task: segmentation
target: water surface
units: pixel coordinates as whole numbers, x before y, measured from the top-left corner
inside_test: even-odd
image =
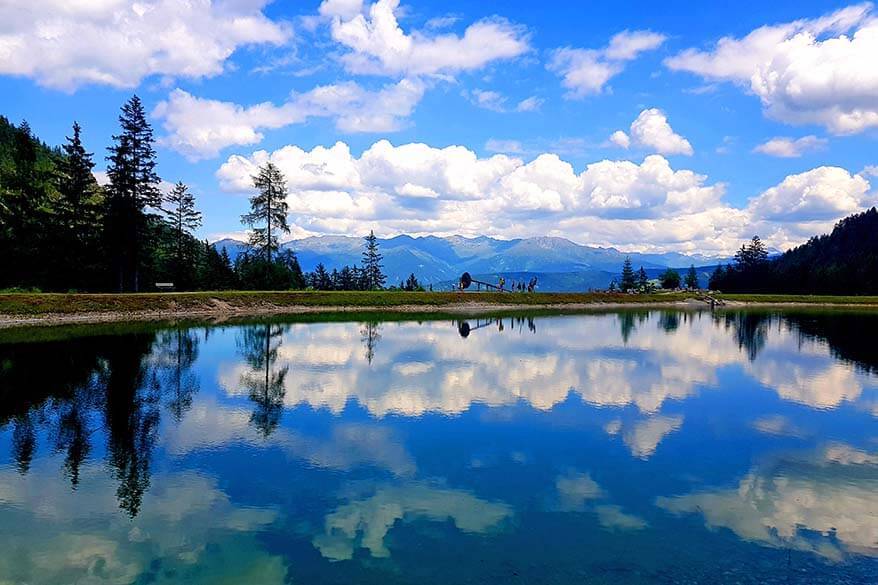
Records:
[[[530,583],[878,583],[878,350],[873,340],[878,314],[851,312],[751,313],[626,311],[584,315],[390,321],[366,315],[358,322],[261,322],[208,326],[134,324],[0,332],[0,584],[221,583]]]

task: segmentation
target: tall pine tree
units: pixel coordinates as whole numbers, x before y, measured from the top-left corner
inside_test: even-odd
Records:
[[[620,290],[623,292],[627,292],[635,287],[637,283],[637,278],[631,262],[630,257],[626,257],[623,266],[620,282]]]
[[[95,287],[98,279],[99,251],[99,235],[95,227],[101,222],[101,206],[103,202],[103,193],[92,173],[95,164],[90,153],[84,147],[81,137],[81,126],[74,121],[72,136],[66,137],[67,142],[62,146],[64,156],[59,158],[57,171],[59,197],[56,209],[58,228],[58,243],[54,278],[61,288],[74,287],[78,289]]]
[[[123,107],[119,118],[121,132],[113,137],[114,143],[109,149],[107,174],[110,180],[107,215],[107,243],[110,251],[114,256],[116,282],[120,291],[140,289],[140,275],[143,262],[143,251],[148,233],[148,208],[159,208],[161,203],[160,180],[156,172],[156,157],[152,127],[147,120],[143,104],[135,94]]]
[[[641,292],[645,291],[648,287],[649,283],[648,277],[643,267],[641,266],[637,274],[637,286]]]
[[[174,187],[165,197],[165,201],[168,207],[163,210],[171,224],[174,232],[174,263],[173,270],[178,288],[189,288],[193,284],[192,271],[194,264],[193,258],[194,254],[192,232],[202,225],[202,213],[196,209],[194,196],[182,181],[178,181]]]
[[[363,276],[367,290],[379,290],[383,288],[386,281],[386,277],[382,270],[383,266],[381,262],[383,258],[379,251],[379,246],[374,231],[370,230],[370,234],[364,238],[365,242],[365,248],[362,255],[363,261]]]
[[[694,290],[699,288],[698,277],[696,270],[694,265],[690,265],[685,278],[685,282],[687,289]]]
[[[288,206],[286,199],[288,193],[284,176],[273,163],[269,162],[260,167],[257,174],[253,178],[254,186],[259,192],[250,199],[251,211],[241,216],[241,222],[251,228],[249,244],[257,253],[263,256],[266,262],[270,263],[279,246],[277,232],[289,234],[290,230],[287,220]]]

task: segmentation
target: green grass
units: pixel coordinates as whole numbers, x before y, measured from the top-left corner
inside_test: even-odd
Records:
[[[552,306],[611,303],[637,304],[681,301],[697,296],[686,293],[672,293],[645,295],[598,293],[479,293],[378,291],[367,292],[257,291],[224,291],[220,292],[113,294],[31,293],[0,293],[0,315],[31,316],[56,315],[74,315],[102,313],[168,312],[178,314],[188,312],[214,312],[225,306],[236,312],[267,310],[281,310],[293,307],[337,307],[373,309],[378,310],[402,306],[442,308],[463,303],[478,303],[495,305],[500,309],[507,305]],[[751,303],[774,303],[844,305],[878,305],[878,296],[745,295],[717,295],[724,300]]]
[[[878,296],[857,296],[849,295],[845,296],[827,295],[795,295],[773,294],[721,294],[716,296],[724,300],[751,303],[785,303],[808,304],[847,305],[878,305]]]
[[[475,302],[496,305],[558,305],[588,303],[639,303],[683,300],[691,296],[686,294],[634,295],[600,293],[479,293],[374,291],[370,292],[256,291],[225,291],[219,292],[112,294],[16,293],[0,295],[0,315],[36,316],[51,314],[78,314],[116,312],[165,311],[183,312],[190,311],[211,311],[224,304],[235,310],[295,307],[360,307],[385,308],[401,306],[432,306],[439,307],[469,302]]]

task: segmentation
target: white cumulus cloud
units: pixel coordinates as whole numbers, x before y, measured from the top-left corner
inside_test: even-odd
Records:
[[[238,47],[250,44],[283,44],[290,38],[291,32],[287,26],[268,19],[262,12],[268,0],[239,0],[231,2],[156,0],[97,0],[89,2],[71,2],[63,0],[34,0],[27,2],[0,2],[0,74],[26,76],[45,86],[70,91],[86,84],[100,84],[123,88],[136,87],[144,77],[152,75],[193,78],[210,77],[224,72],[226,62]]]
[[[357,74],[377,74],[394,76],[451,75],[463,71],[477,70],[495,61],[520,56],[529,50],[528,39],[525,30],[500,18],[485,19],[469,25],[461,36],[452,33],[436,34],[434,30],[405,32],[398,23],[399,0],[379,0],[365,9],[363,3],[347,0],[327,0],[320,7],[321,15],[330,18],[332,39],[349,49],[340,59],[349,72]]]
[[[487,234],[510,237],[539,234],[557,235],[600,244],[618,243],[677,248],[685,241],[702,242],[707,250],[722,246],[737,248],[738,240],[719,235],[741,220],[739,212],[717,212],[724,190],[723,184],[708,184],[705,177],[688,170],[674,170],[662,155],[650,155],[641,162],[599,160],[578,173],[570,163],[553,154],[541,154],[529,162],[500,153],[483,159],[460,145],[440,149],[417,143],[396,146],[382,139],[356,158],[344,142],[307,151],[291,145],[270,153],[260,150],[249,156],[231,155],[216,174],[227,191],[250,192],[250,178],[258,166],[271,159],[288,177],[292,220],[308,231],[319,233],[359,232],[380,222],[383,230],[394,233]],[[494,141],[485,146],[490,150],[515,152],[521,145]]]
[[[256,144],[264,138],[261,131],[301,123],[312,117],[332,118],[340,131],[349,133],[368,132],[390,132],[400,129],[424,94],[425,84],[416,80],[404,80],[375,91],[368,90],[353,81],[317,87],[305,93],[292,95],[288,101],[278,106],[269,102],[246,107],[233,103],[196,97],[180,89],[173,90],[166,101],[159,102],[153,113],[161,122],[168,135],[161,138],[162,142],[193,160],[215,157],[227,146]]]
[[[629,148],[632,144],[650,149],[662,154],[674,154],[693,155],[693,149],[688,140],[673,131],[664,112],[655,108],[643,110],[630,126],[630,136],[619,130],[613,133],[608,140],[613,143],[625,149]]]
[[[856,133],[878,125],[878,72],[874,60],[878,50],[878,20],[871,13],[871,2],[848,7],[815,19],[805,19],[782,24],[760,27],[742,38],[724,37],[710,50],[688,49],[664,61],[670,69],[694,73],[709,80],[734,82],[746,87],[760,99],[767,115],[783,122],[793,124],[818,124],[835,134]]]
[[[586,49],[566,47],[555,50],[547,67],[562,77],[562,85],[568,89],[567,98],[581,98],[591,94],[598,94],[602,92],[609,80],[623,71],[626,63],[637,58],[643,52],[654,50],[661,46],[666,39],[664,35],[648,31],[623,31],[612,37],[608,46],[602,49]]]
[[[726,186],[691,170],[674,168],[664,156],[655,153],[638,162],[626,160],[599,160],[579,169],[556,154],[542,153],[527,161],[521,158],[522,145],[514,141],[488,141],[486,151],[507,153],[481,157],[463,145],[437,148],[421,143],[395,145],[381,139],[357,157],[345,143],[305,150],[295,146],[229,157],[216,173],[224,191],[250,193],[251,178],[258,166],[271,159],[288,179],[291,220],[297,229],[310,233],[346,234],[364,232],[375,227],[383,236],[404,233],[415,235],[488,235],[508,238],[544,235],[565,237],[581,243],[618,246],[634,250],[668,250],[731,253],[756,232],[770,245],[783,249],[831,229],[834,222],[873,203],[867,178],[838,167],[822,167],[787,177],[753,197],[739,208],[724,201]]]
[[[802,173],[786,177],[780,184],[765,191],[750,202],[749,207],[755,217],[768,220],[783,221],[831,221],[858,211],[863,207],[870,186],[868,181],[859,175],[852,175],[843,168],[824,166]]]
[[[609,141],[614,144],[624,149],[629,149],[631,142],[630,138],[623,130],[617,130],[609,137]]]

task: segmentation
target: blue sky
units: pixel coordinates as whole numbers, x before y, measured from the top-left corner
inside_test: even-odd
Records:
[[[96,0],[77,2],[34,0],[26,6],[0,6],[0,111],[14,121],[26,119],[43,140],[60,144],[74,119],[83,125],[86,144],[102,158],[115,130],[119,106],[135,91],[145,101],[159,140],[159,172],[166,181],[184,180],[196,193],[205,216],[201,237],[242,234],[239,217],[246,209],[250,174],[265,160],[276,161],[289,180],[293,238],[316,234],[453,234],[507,237],[559,235],[584,244],[613,245],[628,250],[672,250],[726,253],[756,232],[781,249],[831,228],[837,219],[875,203],[878,142],[878,12],[869,3],[801,2],[720,5],[691,2],[562,3],[381,1],[269,2],[262,0]]]

